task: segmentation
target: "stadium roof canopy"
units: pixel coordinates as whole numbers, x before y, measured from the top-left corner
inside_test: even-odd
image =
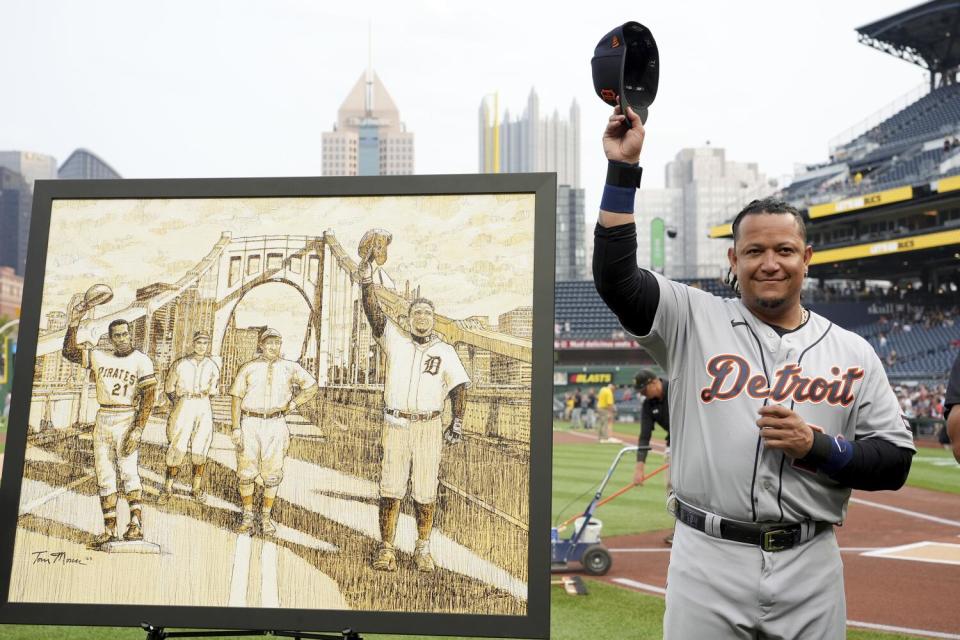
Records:
[[[858,28],[860,42],[915,64],[930,71],[932,84],[937,74],[960,66],[960,0],[933,0]]]

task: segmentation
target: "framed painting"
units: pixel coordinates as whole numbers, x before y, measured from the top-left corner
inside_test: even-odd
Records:
[[[46,181],[36,185],[15,381],[0,499],[0,622],[315,631],[350,628],[363,633],[547,637],[549,630],[549,547],[555,188],[554,174],[199,180]]]

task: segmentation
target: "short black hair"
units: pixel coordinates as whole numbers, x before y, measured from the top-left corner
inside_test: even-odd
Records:
[[[801,237],[805,244],[807,239],[805,222],[801,213],[796,207],[783,200],[771,197],[755,200],[749,203],[738,213],[733,222],[732,226],[732,230],[734,242],[737,240],[738,230],[743,218],[749,215],[762,214],[789,214],[794,217],[799,229]]]
[[[743,218],[749,215],[764,214],[789,214],[794,217],[804,244],[806,244],[806,226],[802,214],[797,208],[783,200],[771,197],[754,200],[745,206],[737,215],[732,224],[732,231],[734,243],[736,242],[738,230]],[[739,284],[731,266],[723,280],[733,291],[739,299],[740,291]]]
[[[127,325],[129,331],[130,323],[123,319],[116,319],[111,322],[108,326],[108,336],[112,337],[112,333],[114,328],[121,325]]]
[[[411,302],[408,307],[408,315],[410,315],[413,306],[420,304],[424,304],[430,307],[435,314],[435,308],[434,304],[431,300],[422,297],[418,297]]]

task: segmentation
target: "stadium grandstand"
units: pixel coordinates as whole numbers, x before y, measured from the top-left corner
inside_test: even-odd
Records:
[[[829,142],[829,160],[807,168],[777,194],[803,211],[808,223],[808,238],[815,250],[804,295],[805,304],[844,327],[862,334],[876,348],[901,399],[929,395],[931,408],[960,348],[960,185],[960,35],[960,3],[953,0],[934,0],[858,28],[859,42],[928,70],[929,82],[880,118],[871,118],[844,137]],[[607,379],[627,386],[636,367],[653,363],[601,302],[591,282],[558,282],[556,289],[556,391],[561,395],[579,380]],[[721,295],[733,295],[719,280],[695,280],[687,283]],[[712,238],[729,240],[733,231],[729,222],[705,231]]]

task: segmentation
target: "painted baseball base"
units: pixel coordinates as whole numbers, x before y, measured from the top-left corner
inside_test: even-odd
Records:
[[[145,541],[121,541],[117,542],[112,542],[104,544],[99,550],[110,553],[147,554],[161,554],[161,547],[157,544]]]

